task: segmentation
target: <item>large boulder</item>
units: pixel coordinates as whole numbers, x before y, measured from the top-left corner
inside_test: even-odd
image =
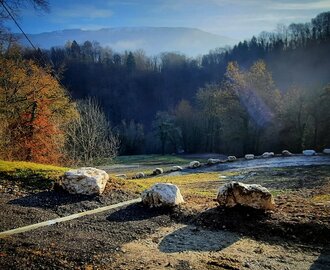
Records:
[[[325,148],[323,151],[324,154],[330,154],[330,148]]]
[[[292,156],[293,155],[290,151],[286,150],[283,150],[282,153],[283,156]]]
[[[70,193],[72,194],[95,195],[102,194],[105,188],[107,182],[109,178],[108,174],[102,170],[90,167],[82,167],[82,168],[70,170],[65,173],[62,182],[62,187]]]
[[[303,155],[307,156],[311,156],[316,155],[316,151],[314,150],[304,150],[303,153]]]
[[[250,160],[254,159],[255,155],[254,157],[254,154],[246,154],[245,157],[246,160]]]
[[[188,167],[191,168],[197,168],[201,166],[200,162],[198,161],[191,161]]]
[[[178,187],[175,185],[168,183],[158,183],[154,185],[149,189],[145,190],[142,194],[142,202],[146,205],[150,206],[151,207],[161,207],[159,206],[167,207],[171,207],[176,206],[184,202],[183,198]]]
[[[237,160],[236,156],[228,156],[227,160],[231,162],[236,161]]]
[[[264,152],[262,155],[263,158],[270,158],[275,156],[274,152]]]
[[[270,210],[274,209],[275,205],[274,200],[270,192],[266,188],[259,185],[253,184],[249,185],[238,182],[230,182],[221,187],[220,188],[217,195],[217,199],[218,203],[222,206],[228,207],[232,207],[236,205],[241,205],[259,209]]]
[[[215,164],[220,163],[220,159],[217,159],[211,158],[209,159],[208,159],[207,163],[208,165],[212,165]]]

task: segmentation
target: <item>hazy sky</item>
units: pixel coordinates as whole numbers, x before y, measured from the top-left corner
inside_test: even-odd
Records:
[[[231,37],[237,39],[243,39],[256,35],[264,30],[269,31],[274,30],[279,23],[288,24],[292,22],[306,22],[319,13],[330,10],[330,0],[214,0],[91,0],[50,0],[50,14],[41,14],[27,7],[22,13],[20,21],[23,28],[27,33],[35,33],[72,28],[91,29],[97,29],[106,27],[141,26],[167,26],[194,27],[214,33]],[[12,25],[12,31],[18,32]]]

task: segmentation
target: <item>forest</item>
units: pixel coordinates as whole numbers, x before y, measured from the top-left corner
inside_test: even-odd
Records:
[[[116,153],[127,155],[149,153],[200,153],[204,152],[242,155],[250,153],[259,154],[265,151],[279,151],[286,149],[296,153],[308,148],[319,150],[330,145],[330,112],[328,107],[330,103],[330,11],[320,14],[305,24],[278,25],[275,32],[263,32],[230,48],[216,48],[207,54],[192,58],[178,52],[167,52],[154,56],[148,56],[141,50],[118,53],[107,47],[103,47],[96,41],[85,41],[82,45],[73,40],[59,47],[46,50],[22,48],[13,42],[2,42],[0,59],[1,63],[0,99],[1,137],[1,158],[39,161],[57,164],[62,160],[88,163],[102,157],[112,158]]]

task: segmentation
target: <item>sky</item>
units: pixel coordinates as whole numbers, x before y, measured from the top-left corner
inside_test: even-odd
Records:
[[[19,22],[26,33],[37,33],[76,28],[83,29],[97,29],[111,27],[141,27],[145,26],[168,27],[191,27],[240,40],[249,38],[253,35],[257,35],[262,31],[274,31],[278,24],[285,24],[307,22],[321,12],[330,11],[330,0],[213,0],[92,0],[49,0],[50,6],[49,13],[37,12],[31,8],[27,7],[22,10]],[[13,32],[18,32],[13,25],[9,25]]]

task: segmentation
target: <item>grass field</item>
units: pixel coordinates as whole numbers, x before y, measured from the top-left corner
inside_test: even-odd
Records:
[[[12,181],[19,185],[23,185],[31,189],[46,188],[51,188],[53,182],[61,176],[66,171],[70,168],[50,165],[47,165],[29,162],[13,161],[14,162],[0,160],[0,178],[1,182]]]
[[[27,169],[25,170],[45,171],[65,171],[69,168],[65,167],[62,167],[58,166],[41,164],[37,163],[20,161],[8,161],[0,160],[0,171],[4,172],[5,171],[9,172],[10,171],[22,170]]]
[[[330,182],[330,166],[319,166],[317,167],[308,167],[302,168],[298,167],[282,168],[245,169],[233,171],[194,173],[182,175],[173,175],[175,176],[165,175],[143,179],[121,180],[129,189],[133,187],[137,192],[141,192],[156,183],[171,183],[177,185],[180,189],[183,196],[211,198],[215,198],[218,188],[222,185],[231,181],[239,181],[248,184],[259,184],[269,189],[274,196],[282,195],[286,193],[303,189],[307,190],[317,187],[321,187]],[[329,201],[329,193],[317,196],[312,199],[316,202],[320,202]]]
[[[56,175],[61,174],[68,170],[69,170],[69,168],[50,165],[47,165],[29,162],[16,161],[10,162],[12,161],[6,161],[0,160],[0,172],[12,175],[19,175],[24,176],[26,173],[27,177],[30,173],[39,174],[50,177]]]
[[[172,155],[133,155],[131,156],[119,156],[114,159],[113,163],[118,164],[122,164],[129,165],[136,164],[144,166],[161,165],[165,166],[174,164],[177,165],[184,165],[195,159],[189,157]],[[203,162],[206,160],[201,160],[199,161]]]
[[[219,173],[198,173],[194,174],[173,176],[167,176],[157,177],[145,179],[128,180],[128,181],[137,185],[140,191],[148,188],[156,183],[171,183],[177,185],[181,190],[183,195],[197,195],[209,197],[214,197],[216,193],[216,187],[220,182],[224,183],[224,180],[219,178]]]

